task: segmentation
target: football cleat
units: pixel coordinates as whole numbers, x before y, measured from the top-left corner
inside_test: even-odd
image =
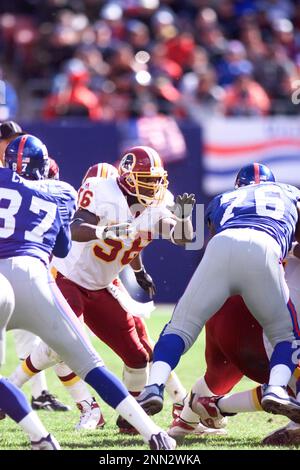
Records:
[[[181,413],[184,407],[184,403],[182,402],[180,403],[173,403],[172,408],[172,415],[173,419],[175,419],[180,416]]]
[[[0,420],[2,420],[6,418],[6,414],[0,409]]]
[[[122,434],[134,435],[138,435],[139,433],[130,423],[121,416],[118,416],[116,423],[119,429],[119,433]]]
[[[145,386],[143,391],[141,393],[137,398],[137,401],[140,405],[145,411],[149,415],[153,415],[158,413],[162,410],[163,406],[163,399],[164,385],[152,384],[154,385]]]
[[[77,403],[77,407],[80,411],[80,418],[78,423],[75,427],[75,430],[79,431],[82,430],[90,430],[103,428],[105,424],[105,421],[100,408],[100,407],[93,397],[91,404],[86,400],[80,401],[82,402]]]
[[[190,435],[198,436],[211,435],[224,435],[228,433],[225,429],[221,429],[209,428],[205,426],[200,423],[189,423],[185,421],[181,418],[177,416],[172,423],[168,431],[169,436],[176,440],[177,444],[181,444],[184,440],[185,436]]]
[[[200,395],[192,392],[189,405],[193,412],[195,412],[199,417],[202,424],[207,427],[217,429],[224,428],[227,424],[227,418],[221,412],[219,408],[217,403],[222,396],[204,397]],[[233,416],[235,414],[226,414],[229,416]]]
[[[49,434],[49,435],[43,438],[42,438],[38,441],[31,441],[31,450],[60,450],[61,448],[59,444],[53,435]]]
[[[296,400],[290,397],[287,392],[286,387],[280,386],[267,386],[264,391],[262,398],[261,403],[263,410],[269,413],[283,415],[287,417],[292,421],[296,423],[300,423],[300,403]]]
[[[153,434],[150,439],[149,444],[151,450],[174,450],[176,447],[176,441],[167,434],[167,432],[162,431],[157,434]]]
[[[274,431],[267,436],[263,439],[262,444],[266,445],[275,446],[295,446],[300,445],[300,428],[299,424],[297,424],[291,421],[284,427],[278,429]]]
[[[40,396],[36,398],[31,397],[31,405],[34,410],[38,410],[59,411],[70,411],[71,408],[69,406],[65,405],[57,399],[54,395],[50,394],[47,390],[43,390]]]

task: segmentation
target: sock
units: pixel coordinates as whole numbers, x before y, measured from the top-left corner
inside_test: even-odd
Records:
[[[148,384],[150,385],[155,384],[161,385],[166,383],[168,379],[171,372],[171,369],[168,363],[160,361],[156,361],[158,362],[154,362],[151,368],[149,376],[149,380]]]
[[[197,382],[193,385],[192,390],[192,392],[196,393],[204,397],[209,397],[217,395],[211,391],[206,382],[204,377],[202,377],[197,380]]]
[[[8,379],[18,387],[21,387],[34,376],[40,372],[42,371],[40,370],[35,367],[34,366],[31,361],[31,356],[29,356],[19,364],[16,369],[11,375]]]
[[[129,394],[127,390],[120,380],[113,374],[104,366],[96,367],[89,372],[85,377],[85,381],[96,390],[100,397],[109,405],[116,409],[120,402],[124,400]]]
[[[160,432],[161,430],[149,417],[144,411],[138,404],[133,396],[129,395],[116,407],[116,411],[138,431],[144,439],[144,441],[148,443],[152,435]]]
[[[38,345],[26,359],[21,362],[21,363],[11,375],[8,379],[17,386],[22,387],[29,379],[43,370],[56,364],[59,359],[56,353],[43,342],[40,342]]]
[[[260,404],[261,396],[261,387],[254,388],[255,389],[237,393],[231,394],[227,396],[222,397],[218,402],[218,406],[222,414],[223,413],[232,413],[247,412],[262,411],[262,408]]]
[[[45,373],[46,372],[42,371],[41,372],[33,376],[30,380],[32,394],[33,398],[38,398],[42,393],[42,391],[47,390],[47,385]]]
[[[148,375],[148,367],[140,368],[139,369],[135,368],[128,367],[128,366],[124,364],[123,369],[123,373],[122,380],[127,389],[132,393],[137,392],[141,392],[146,384],[147,383]]]
[[[294,363],[292,358],[293,358],[294,349],[292,347],[292,343],[287,341],[282,341],[284,342],[277,343],[272,354],[270,362],[270,374],[269,385],[282,386],[286,386],[288,383],[294,371],[297,366],[297,363]]]
[[[164,334],[166,335],[161,335],[158,341],[155,346],[153,353],[153,363],[160,361],[168,364],[171,370],[175,369],[175,368],[179,362],[185,348],[184,340],[178,335],[174,334]]]
[[[168,379],[166,383],[166,390],[171,399],[173,403],[182,403],[187,394],[186,390],[181,383],[177,375],[173,370],[170,374]]]
[[[49,433],[45,428],[41,422],[37,414],[32,411],[26,416],[18,423],[25,433],[27,433],[31,441],[35,442],[38,441],[44,437],[46,437]]]
[[[9,380],[9,381],[15,385],[20,388],[27,382],[35,375],[35,373],[31,373],[25,365],[25,361],[21,361],[23,362],[19,365],[18,365],[14,372],[10,375]]]
[[[278,364],[271,368],[270,374],[269,383],[268,385],[281,386],[286,386],[288,383],[291,377],[291,372],[290,368],[283,364]]]
[[[16,422],[19,423],[26,415],[32,411],[32,410],[23,392],[19,389],[7,379],[3,378],[0,378],[0,409]]]
[[[59,379],[64,386],[66,391],[67,391],[74,401],[76,403],[85,401],[91,403],[93,400],[92,396],[85,382],[79,377],[64,363],[60,362],[53,367]]]

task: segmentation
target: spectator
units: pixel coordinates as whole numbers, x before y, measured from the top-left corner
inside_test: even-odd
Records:
[[[16,117],[18,109],[18,99],[17,94],[13,86],[7,80],[3,79],[3,73],[0,68],[0,121],[11,119]]]
[[[12,121],[5,121],[0,124],[0,167],[4,166],[3,165],[4,152],[8,144],[17,137],[21,135],[25,134],[20,126],[16,122]]]
[[[88,84],[90,76],[86,68],[82,62],[76,59],[74,59],[68,63],[66,70],[66,83],[62,85],[61,89],[48,97],[43,114],[46,119],[51,119],[59,117],[74,116],[84,116],[96,121],[101,118],[101,107],[97,95],[89,89]]]
[[[268,112],[276,113],[290,107],[290,98],[287,93],[300,52],[300,10],[294,0],[186,0],[154,0],[150,1],[134,0],[78,0],[71,2],[64,0],[22,1],[1,2],[0,11],[1,56],[7,75],[22,97],[21,110],[27,118],[29,108],[33,115],[43,107],[43,115],[85,115],[93,119],[122,118],[136,113],[136,85],[141,77],[144,92],[158,102],[159,110],[164,104],[164,112],[173,112],[176,93],[180,95],[180,87],[195,74],[205,88],[205,82],[212,81],[212,71],[205,77],[206,71],[212,67],[217,75],[217,85],[225,86],[237,83],[234,68],[244,61],[250,61],[254,69],[253,76],[258,84],[268,95],[271,105]],[[67,108],[64,101],[70,102],[71,79],[58,71],[72,59],[81,59],[88,72],[89,78],[81,81],[80,100],[78,96],[78,87]],[[9,119],[18,113],[18,101],[14,88],[3,78],[0,84],[0,119]],[[164,88],[164,95],[172,95],[171,100],[161,94],[160,81],[170,82]],[[43,101],[50,93],[53,98],[43,105]],[[51,92],[51,84],[54,80],[55,85]]]
[[[188,116],[195,121],[201,123],[201,121],[213,116],[221,114],[221,107],[220,105],[224,95],[224,89],[217,84],[216,74],[213,68],[209,68],[200,74],[190,73],[185,75],[182,82],[182,97],[178,103],[179,106],[184,116]]]
[[[269,97],[261,86],[251,78],[252,67],[250,62],[245,61],[244,63],[239,65],[235,71],[236,77],[232,85],[229,85],[225,92],[222,104],[225,116],[260,116],[268,114],[271,105]]]

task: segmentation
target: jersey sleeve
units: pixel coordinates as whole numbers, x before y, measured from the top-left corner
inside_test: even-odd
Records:
[[[99,192],[98,183],[99,178],[92,177],[85,181],[85,182],[80,188],[78,192],[78,208],[84,209],[96,215],[97,215],[97,203],[96,203],[98,192]]]
[[[205,214],[204,221],[205,219],[205,224],[207,225],[211,223],[212,223],[212,215],[216,208],[218,207],[220,196],[216,196],[209,204],[206,209]]]
[[[60,188],[60,194],[58,208],[60,214],[61,220],[63,224],[69,224],[71,219],[72,219],[77,207],[77,193],[73,187],[67,183],[63,183]]]
[[[70,250],[72,245],[71,236],[70,225],[68,224],[64,224],[66,225],[62,225],[60,230],[56,238],[55,244],[52,251],[54,256],[59,257],[57,258],[62,258],[66,257]]]

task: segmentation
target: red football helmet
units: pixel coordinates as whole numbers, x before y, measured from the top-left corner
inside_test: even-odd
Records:
[[[108,163],[99,163],[90,167],[87,171],[82,181],[82,185],[84,183],[87,178],[94,177],[110,178],[112,177],[116,178],[118,175],[118,170],[112,165]]]
[[[165,192],[168,186],[167,173],[164,169],[160,156],[155,150],[150,147],[144,146],[139,146],[128,149],[121,159],[119,166],[119,175],[118,180],[121,187],[129,194],[136,197],[139,202],[146,206],[150,204],[154,201],[160,202],[164,198]]]

